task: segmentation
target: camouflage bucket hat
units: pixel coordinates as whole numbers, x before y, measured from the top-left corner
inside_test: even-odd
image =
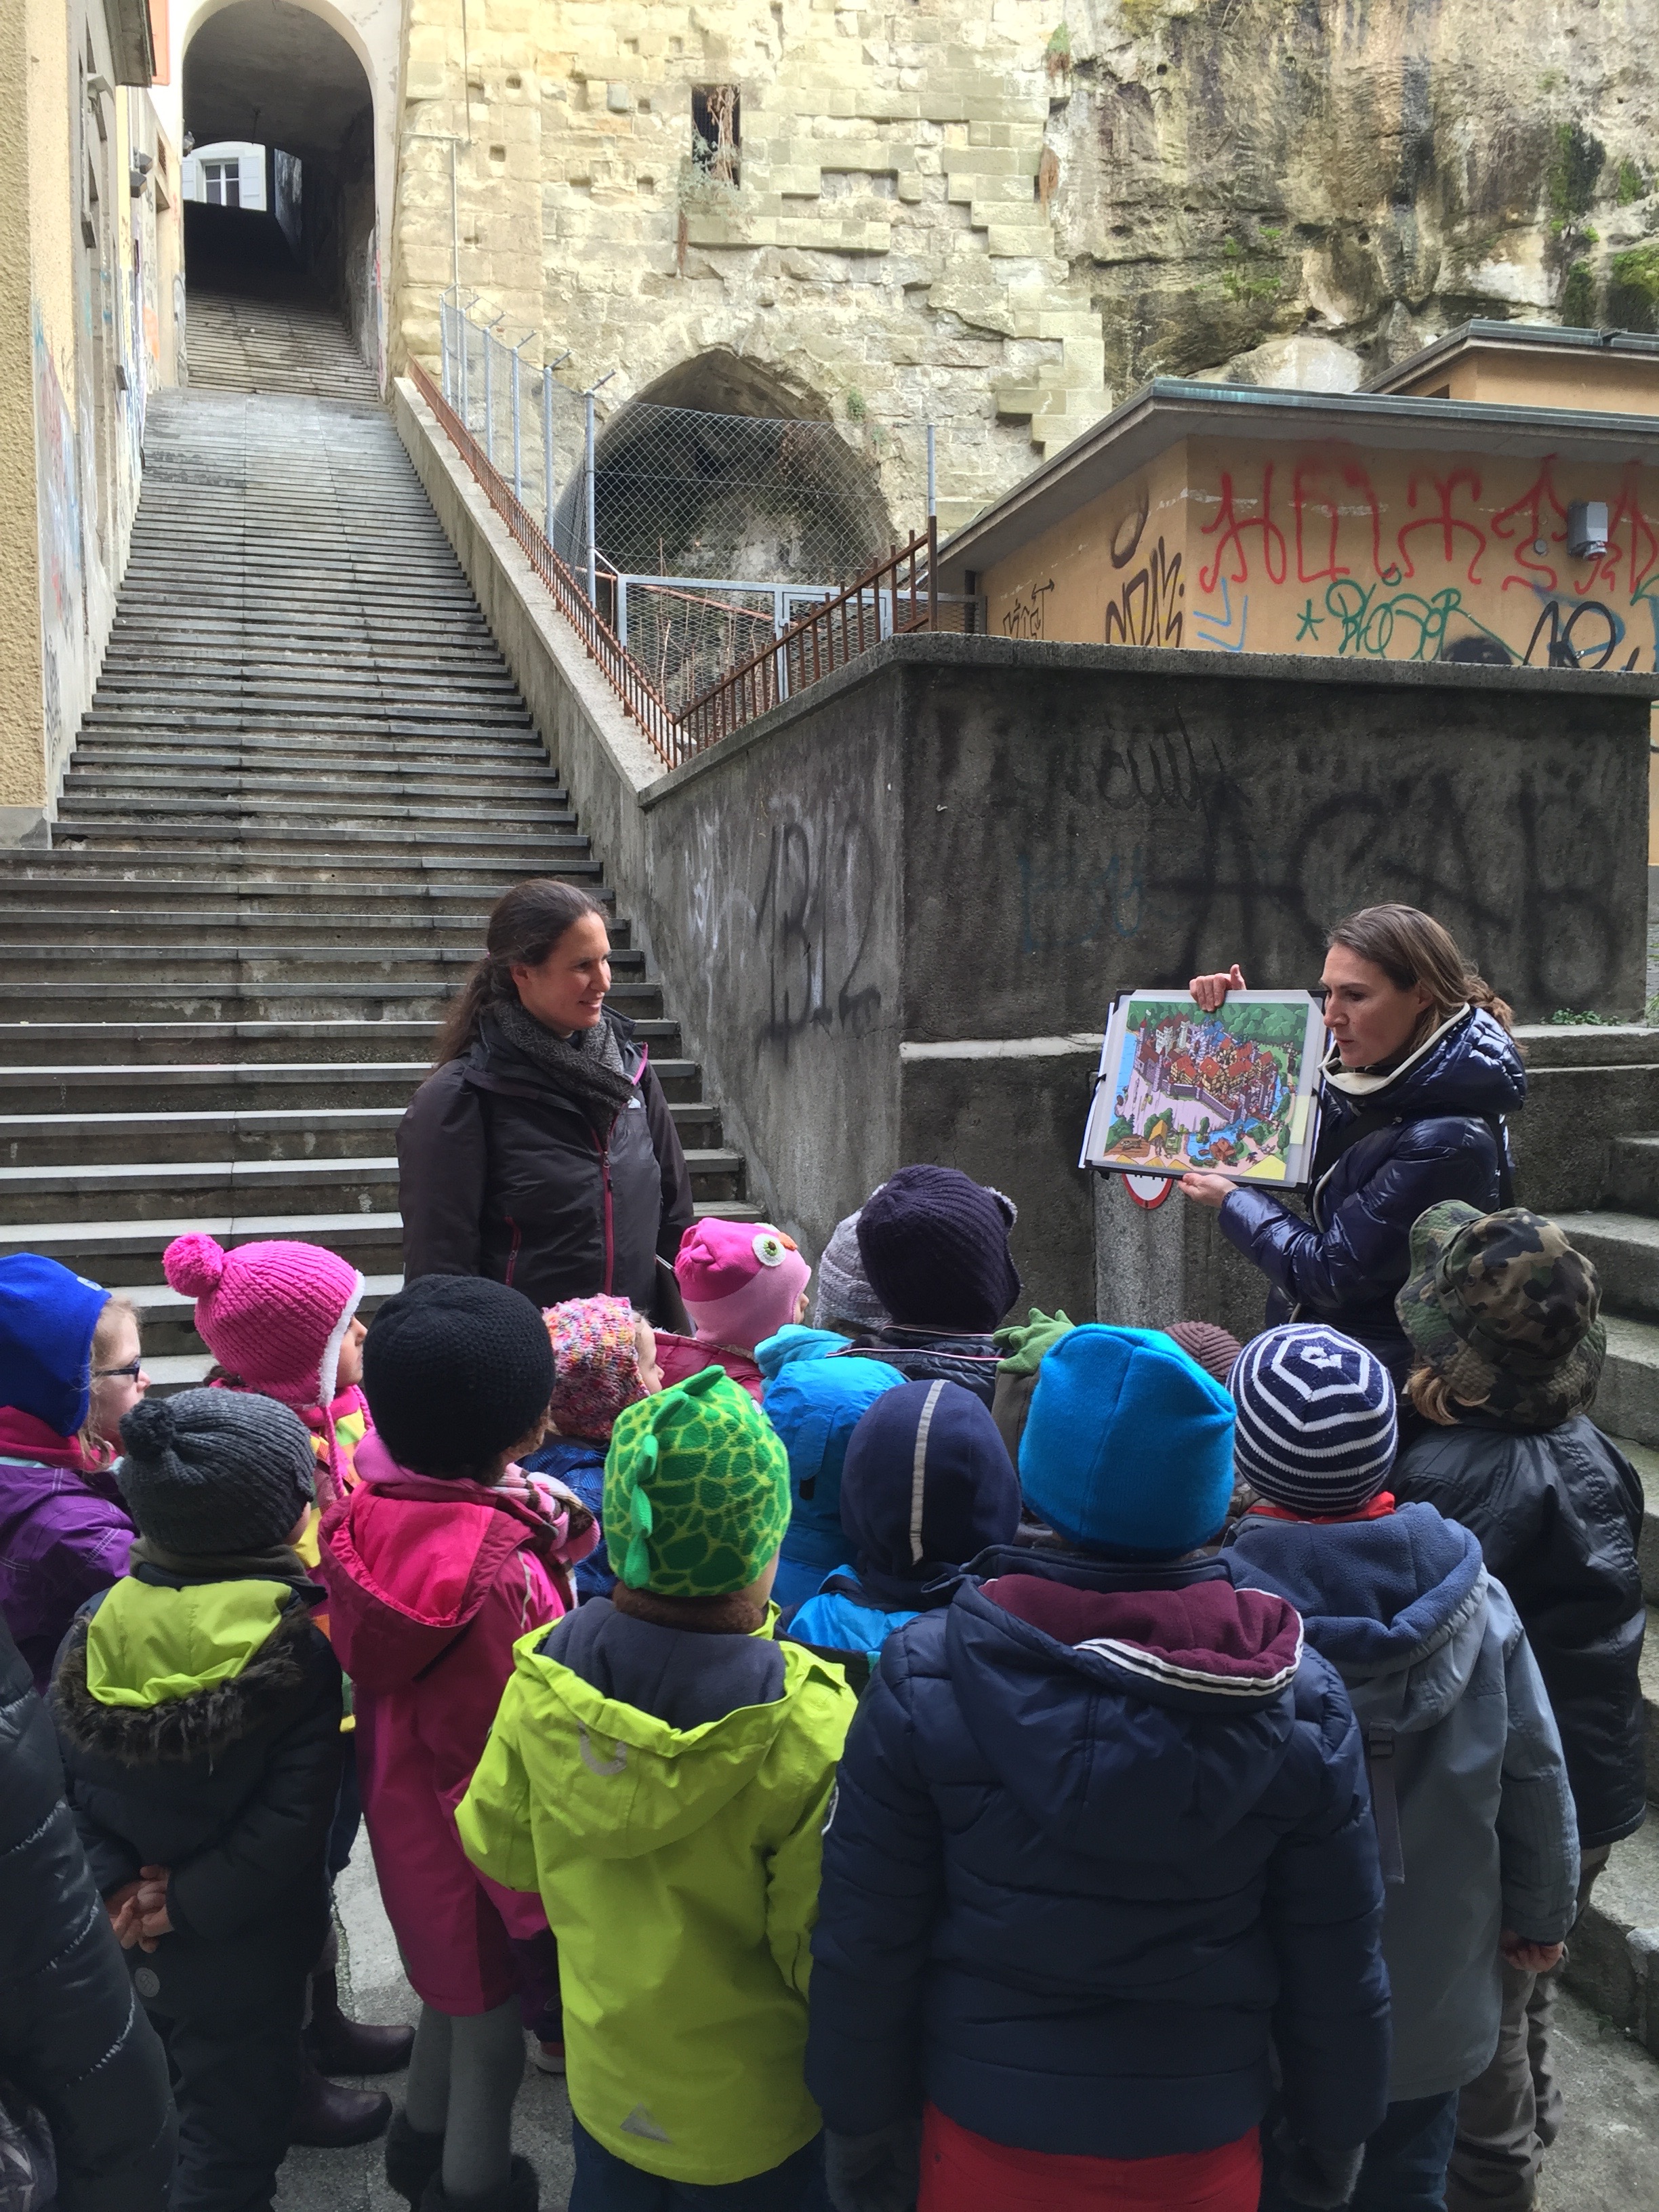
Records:
[[[1607,1332],[1598,1317],[1601,1289],[1594,1266],[1573,1248],[1559,1225],[1519,1206],[1485,1216],[1464,1202],[1443,1202],[1422,1213],[1410,1232],[1411,1273],[1395,1300],[1397,1316],[1417,1354],[1442,1377],[1457,1401],[1519,1428],[1547,1429],[1586,1409],[1594,1399],[1605,1357]]]

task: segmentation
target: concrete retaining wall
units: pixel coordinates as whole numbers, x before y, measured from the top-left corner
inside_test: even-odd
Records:
[[[397,386],[398,423],[465,568],[750,1167],[758,1199],[814,1253],[836,1219],[902,1160],[946,1159],[1010,1192],[1021,1208],[1015,1251],[1035,1301],[1131,1320],[1198,1312],[1257,1322],[1261,1286],[1182,1200],[1146,1217],[1074,1169],[1090,1077],[1113,997],[1238,958],[1257,982],[1313,982],[1330,919],[1372,898],[1400,897],[1436,910],[1525,1018],[1567,1006],[1638,1020],[1644,991],[1648,702],[1644,679],[1573,672],[1341,662],[934,637],[899,638],[671,775],[663,775],[411,388]],[[1583,1125],[1552,1107],[1528,1165],[1559,1206],[1582,1182]]]

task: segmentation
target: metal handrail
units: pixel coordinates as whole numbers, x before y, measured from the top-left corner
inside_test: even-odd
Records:
[[[532,520],[422,367],[413,361],[408,365],[411,380],[470,467],[471,472],[528,558],[562,615],[576,630],[587,652],[659,756],[671,767],[685,757],[674,716],[651,681],[592,605],[574,574],[552,548],[540,526]]]
[[[420,392],[622,703],[665,765],[676,768],[782,701],[821,680],[889,635],[936,628],[938,612],[936,519],[839,592],[788,627],[676,715],[638,661],[600,615],[587,593],[420,362],[410,361],[408,374]]]

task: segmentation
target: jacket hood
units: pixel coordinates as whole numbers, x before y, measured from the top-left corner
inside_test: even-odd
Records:
[[[0,1257],[0,1407],[14,1407],[40,1420],[60,1438],[72,1437],[86,1420],[89,1401],[91,1346],[96,1324],[111,1293],[45,1255],[25,1252]]]
[[[754,1350],[753,1359],[768,1382],[774,1380],[790,1365],[799,1360],[820,1360],[847,1351],[849,1339],[837,1331],[793,1323],[758,1342]]]
[[[324,1516],[318,1571],[330,1595],[330,1635],[348,1675],[370,1690],[384,1693],[405,1687],[448,1648],[483,1607],[500,1568],[516,1551],[553,1533],[530,1509],[499,1489],[476,1483],[421,1476],[399,1467],[378,1437],[370,1435],[357,1452],[358,1486]]]
[[[185,1583],[140,1572],[125,1578],[102,1595],[64,1655],[54,1683],[53,1702],[59,1729],[72,1747],[136,1763],[215,1756],[257,1725],[267,1708],[290,1694],[303,1678],[295,1642],[309,1627],[311,1601],[323,1595],[313,1585],[251,1578]]]
[[[1362,1096],[1350,1097],[1326,1084],[1322,1097],[1328,1111],[1334,1104],[1340,1119],[1377,1109],[1406,1119],[1444,1115],[1500,1116],[1522,1108],[1526,1097],[1527,1075],[1515,1043],[1494,1017],[1483,1008],[1474,1007],[1421,1058],[1403,1069],[1397,1077]]]
[[[842,1472],[848,1444],[861,1419],[884,1394],[902,1387],[906,1380],[896,1369],[878,1360],[854,1356],[791,1358],[765,1386],[762,1402],[765,1414],[782,1440],[789,1457],[793,1534],[798,1537],[811,1530],[821,1535],[826,1565],[844,1548],[841,1508]],[[820,1338],[823,1332],[800,1332]]]
[[[757,1774],[793,1721],[830,1715],[848,1697],[842,1678],[799,1645],[770,1642],[771,1620],[750,1638],[695,1635],[630,1620],[599,1600],[550,1631],[537,1631],[515,1645],[515,1678],[532,1725],[520,1742],[534,1763],[530,1790],[541,1819],[564,1831],[574,1849],[603,1860],[633,1860],[686,1838],[708,1825]],[[757,1698],[684,1729],[616,1692],[659,1697],[686,1717],[700,1696],[714,1706],[733,1693]]]
[[[1248,1515],[1228,1552],[1242,1582],[1280,1594],[1301,1613],[1308,1642],[1340,1673],[1358,1711],[1386,1714],[1404,1732],[1432,1727],[1455,1704],[1468,1684],[1480,1649],[1487,1584],[1479,1541],[1471,1532],[1424,1504],[1409,1504],[1375,1521],[1321,1524]]]
[[[1293,1685],[1302,1655],[1301,1625],[1291,1605],[1273,1593],[1235,1588],[1225,1563],[1211,1560],[1194,1569],[1164,1569],[1157,1581],[1068,1562],[1036,1576],[1015,1568],[990,1583],[961,1589],[942,1620],[951,1675],[968,1729],[1005,1786],[1043,1832],[1081,1856],[1166,1863],[1205,1852],[1261,1799],[1287,1753],[1295,1723]]]
[[[983,1401],[958,1383],[940,1380],[907,1382],[877,1391],[844,1447],[840,1501],[842,1527],[855,1549],[860,1576],[867,1589],[886,1603],[915,1603],[915,1589],[954,1569],[987,1547],[1011,1542],[1020,1522],[1020,1488],[1006,1444]]]

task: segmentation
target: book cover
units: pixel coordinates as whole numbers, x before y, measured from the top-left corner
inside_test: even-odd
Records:
[[[1322,1010],[1306,991],[1233,991],[1216,1013],[1205,1013],[1188,993],[1130,992],[1115,1008],[1105,1037],[1080,1164],[1142,1175],[1177,1176],[1196,1170],[1291,1188],[1306,1180],[1316,1130],[1316,1094],[1324,1032]]]

